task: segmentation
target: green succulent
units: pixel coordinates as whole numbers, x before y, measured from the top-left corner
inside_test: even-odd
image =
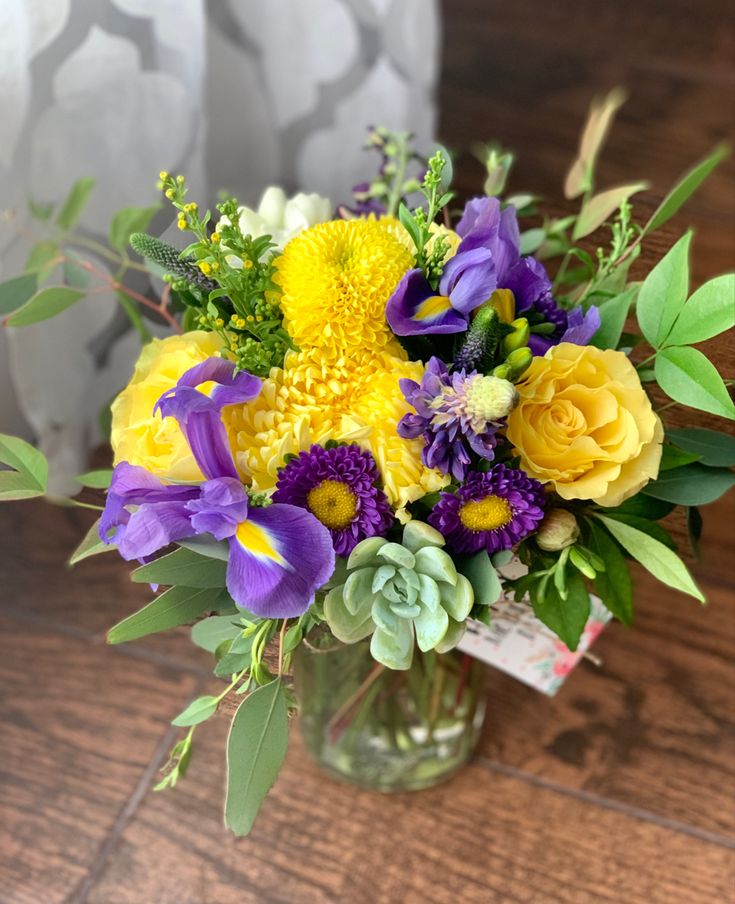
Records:
[[[376,537],[365,539],[354,548],[346,563],[346,580],[329,591],[324,600],[324,616],[335,637],[345,643],[354,643],[371,635],[371,653],[377,661],[392,669],[408,669],[412,660],[415,640],[420,650],[445,652],[456,646],[465,631],[465,621],[473,606],[474,592],[469,580],[458,572],[452,559],[443,548],[445,542],[443,536],[427,524],[414,520],[405,525],[401,544]]]

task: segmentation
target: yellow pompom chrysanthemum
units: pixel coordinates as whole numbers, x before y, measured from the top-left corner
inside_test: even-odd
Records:
[[[282,290],[281,306],[284,316],[284,325],[297,346],[302,349],[323,348],[337,355],[357,351],[378,351],[390,343],[393,337],[385,319],[385,307],[402,276],[413,264],[412,252],[396,235],[394,223],[372,219],[333,220],[305,230],[289,242],[279,260],[276,278]]]
[[[447,477],[421,464],[422,440],[405,440],[396,433],[396,423],[409,409],[400,389],[399,380],[404,377],[420,381],[424,368],[420,363],[408,361],[399,346],[392,344],[382,352],[335,357],[319,348],[288,354],[283,369],[274,368],[257,399],[247,405],[228,408],[224,414],[233,453],[242,476],[259,492],[271,489],[286,455],[309,449],[313,443],[323,444],[329,439],[356,443],[373,454],[382,476],[386,494],[401,516],[406,504],[446,485]]]

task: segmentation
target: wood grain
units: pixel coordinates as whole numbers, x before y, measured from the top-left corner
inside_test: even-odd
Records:
[[[194,691],[195,679],[190,675],[138,661],[132,666],[128,658],[68,635],[63,636],[29,626],[28,622],[3,615],[0,619],[0,688],[2,717],[0,727],[2,793],[0,800],[0,897],[4,904],[31,904],[61,902],[84,880],[100,849],[157,753],[169,721]]]
[[[364,904],[408,902],[440,904],[452,900],[481,904],[489,902],[643,902],[669,904],[672,900],[706,904],[727,900],[733,873],[733,851],[722,846],[482,766],[472,765],[444,786],[411,795],[379,796],[347,786],[327,784],[321,773],[307,760],[298,735],[294,731],[288,761],[251,837],[238,841],[222,837],[220,809],[224,725],[210,726],[198,754],[209,766],[197,782],[187,782],[173,795],[149,797],[124,833],[110,864],[89,898],[90,904],[214,904],[346,902]]]

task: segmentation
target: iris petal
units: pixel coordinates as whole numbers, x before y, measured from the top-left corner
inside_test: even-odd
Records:
[[[335,556],[329,531],[310,513],[294,506],[276,503],[266,508],[250,510],[248,520],[241,525],[230,541],[230,555],[227,573],[227,584],[230,594],[237,604],[262,617],[275,618],[293,617],[303,614],[312,603],[315,591],[328,580],[334,569]]]

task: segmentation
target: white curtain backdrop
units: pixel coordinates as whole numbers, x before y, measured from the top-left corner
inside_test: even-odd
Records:
[[[434,90],[439,65],[438,0],[194,0],[0,0],[0,280],[20,273],[34,240],[32,220],[26,214],[28,197],[40,202],[59,201],[80,176],[94,176],[98,185],[80,223],[90,238],[104,238],[112,214],[122,206],[151,204],[156,198],[155,181],[159,169],[185,172],[195,198],[212,198],[221,187],[252,204],[268,183],[322,192],[335,202],[349,200],[351,185],[372,173],[376,163],[361,150],[368,124],[414,130],[420,146],[429,147],[435,124]],[[0,334],[0,431],[33,435],[52,459],[57,491],[69,490],[68,475],[83,467],[86,450],[95,439],[97,412],[127,380],[139,345],[112,298],[98,294],[79,303],[51,323]]]

